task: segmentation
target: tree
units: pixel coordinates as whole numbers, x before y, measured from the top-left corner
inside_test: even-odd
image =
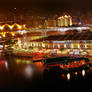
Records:
[[[4,43],[7,45],[11,45],[15,44],[15,41],[11,39],[8,40]]]

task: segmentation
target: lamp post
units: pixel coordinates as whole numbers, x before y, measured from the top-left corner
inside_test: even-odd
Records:
[[[16,15],[16,8],[17,10],[16,6],[14,9],[13,7],[14,15],[14,24],[16,22],[16,18],[15,13]]]

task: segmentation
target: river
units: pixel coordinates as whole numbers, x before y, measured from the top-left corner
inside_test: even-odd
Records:
[[[80,71],[65,73],[67,72],[62,72],[58,70],[46,70],[44,66],[39,62],[37,63],[33,63],[30,58],[21,58],[9,56],[5,56],[1,55],[0,62],[0,90],[2,90],[2,92],[6,91],[15,92],[33,92],[37,90],[38,91],[43,91],[41,92],[48,91],[54,91],[58,92],[60,90],[62,91],[63,89],[63,92],[68,89],[73,90],[80,90],[77,88],[84,89],[90,90],[92,81],[92,69],[91,65],[90,68],[85,70],[84,69]]]

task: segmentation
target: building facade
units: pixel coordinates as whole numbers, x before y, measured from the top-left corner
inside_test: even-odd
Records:
[[[92,41],[90,40],[86,40],[88,41],[84,40],[77,41],[75,40],[76,41],[72,40],[68,40],[64,41],[48,41],[42,42],[38,42],[32,41],[34,42],[29,42],[29,46],[32,47],[43,48],[47,48],[58,49],[62,48],[69,49],[92,49]]]
[[[72,18],[69,14],[69,16],[66,15],[64,16],[59,17],[57,21],[58,27],[65,27],[72,26]]]

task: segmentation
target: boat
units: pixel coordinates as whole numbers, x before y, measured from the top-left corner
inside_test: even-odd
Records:
[[[66,56],[64,57],[62,57],[50,58],[42,60],[43,64],[46,66],[48,66],[46,67],[51,69],[54,68],[60,68],[62,70],[66,71],[75,70],[79,70],[84,68],[88,68],[90,64],[89,60],[90,61],[88,58],[80,57],[75,57],[67,56],[69,57]]]

